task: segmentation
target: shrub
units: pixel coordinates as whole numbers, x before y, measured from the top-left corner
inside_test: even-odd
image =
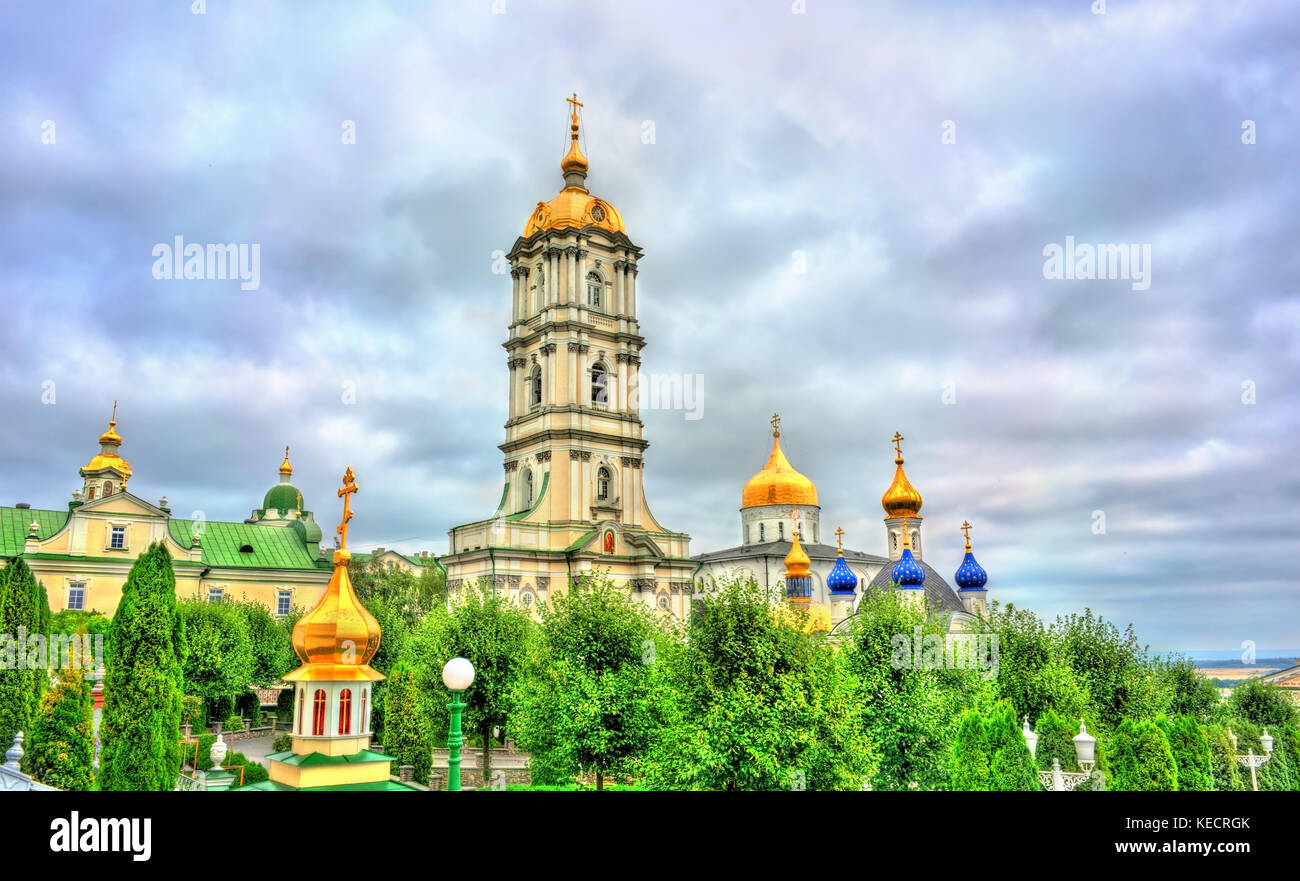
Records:
[[[0,569],[0,633],[9,635],[9,640],[15,640],[20,628],[31,634],[42,633],[40,626],[44,613],[40,610],[41,589],[30,569],[21,557]],[[43,671],[11,667],[0,673],[0,752],[8,749],[18,731],[31,732],[47,679]],[[6,649],[0,653],[10,664],[14,658],[14,649]]]
[[[223,721],[223,731],[236,732],[244,730],[244,719],[236,713],[231,715]]]
[[[238,766],[242,765],[244,775],[242,784],[236,781],[235,785],[249,785],[269,779],[269,773],[265,767],[247,757],[241,752],[230,752],[227,756],[222,765],[225,770],[238,771]]]
[[[292,749],[292,736],[288,734],[276,735],[272,742],[272,752],[285,752]]]
[[[413,766],[415,781],[427,782],[431,768],[432,739],[427,720],[418,705],[419,697],[414,671],[401,663],[392,670],[384,696],[387,724],[384,747],[387,754],[393,757],[392,773],[396,774],[402,765]]]
[[[1180,716],[1175,719],[1160,718],[1156,721],[1166,736],[1175,762],[1179,791],[1209,791],[1215,789],[1209,740],[1204,730],[1196,720],[1188,716]]]
[[[989,787],[989,769],[987,735],[986,727],[980,714],[972,709],[962,713],[953,748],[952,789],[956,791],[987,791]]]
[[[90,790],[93,776],[94,732],[90,686],[84,677],[84,670],[66,665],[60,671],[57,685],[44,696],[31,734],[28,758],[32,776],[43,783],[61,790],[80,791]]]
[[[185,695],[182,701],[182,724],[188,724],[197,729],[202,727],[206,722],[206,708],[205,703],[201,697],[194,695]]]
[[[1111,772],[1107,788],[1114,791],[1173,791],[1177,789],[1177,775],[1175,762],[1167,738],[1155,722],[1145,721],[1134,722],[1125,718],[1111,738],[1112,744],[1109,754]]]

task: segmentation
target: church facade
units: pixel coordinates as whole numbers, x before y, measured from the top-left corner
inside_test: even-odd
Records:
[[[740,501],[742,545],[698,555],[697,583],[724,577],[751,577],[764,589],[783,591],[787,597],[833,627],[853,615],[868,591],[899,589],[933,611],[948,616],[950,629],[965,630],[987,612],[986,591],[987,574],[974,559],[969,540],[969,523],[962,523],[967,536],[966,553],[955,575],[956,588],[924,560],[922,552],[922,498],[904,471],[900,433],[894,436],[896,471],[882,499],[886,552],[885,556],[843,548],[842,529],[835,529],[836,546],[824,542],[816,484],[791,465],[781,446],[780,417],[773,415],[772,450],[764,467],[745,484]],[[789,571],[797,572],[792,584]]]
[[[638,323],[637,275],[643,251],[630,239],[618,209],[586,188],[588,162],[579,145],[581,104],[573,96],[569,148],[560,165],[565,186],[548,202],[538,202],[509,253],[512,317],[504,346],[509,377],[503,457],[504,476],[498,508],[488,517],[451,528],[448,554],[441,558],[450,592],[484,580],[526,605],[540,604],[585,573],[604,572],[650,606],[682,616],[688,613],[696,562],[690,558],[688,535],[663,527],[650,512],[642,482],[647,444],[638,405],[643,338]]]
[[[23,504],[0,508],[0,565],[21,555],[45,589],[52,610],[94,610],[112,616],[135,559],[153,542],[162,542],[172,557],[178,597],[219,601],[225,598],[256,600],[276,614],[288,614],[293,607],[312,607],[319,601],[330,578],[330,561],[321,548],[321,531],[292,481],[293,469],[286,450],[277,481],[244,523],[174,518],[165,497],[152,504],[127,489],[134,470],[120,452],[123,440],[116,428],[116,405],[108,429],[99,438],[99,452],[78,472],[82,482],[64,509],[42,509]]]

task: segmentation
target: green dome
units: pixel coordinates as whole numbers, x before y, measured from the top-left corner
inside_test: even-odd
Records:
[[[290,483],[282,483],[273,487],[266,493],[263,503],[263,510],[277,510],[282,512],[295,511],[301,512],[303,508],[303,500],[301,492]]]

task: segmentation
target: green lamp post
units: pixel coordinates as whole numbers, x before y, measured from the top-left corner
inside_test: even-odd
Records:
[[[475,673],[472,663],[463,657],[452,658],[445,665],[442,672],[443,682],[452,694],[452,700],[448,707],[450,711],[450,728],[448,742],[449,749],[448,770],[448,791],[461,791],[461,749],[463,742],[461,723],[462,712],[467,705],[462,699],[463,692],[472,685]]]

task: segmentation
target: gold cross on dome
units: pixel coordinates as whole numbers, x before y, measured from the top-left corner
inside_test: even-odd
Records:
[[[841,527],[837,527],[835,534],[837,539],[837,543],[839,550],[843,551],[842,536],[844,535],[844,531]]]
[[[970,534],[971,524],[967,521],[964,520],[961,528],[965,537],[966,548],[969,552],[971,548],[970,541]]]
[[[900,433],[896,431],[892,439],[896,452],[896,456],[901,457],[901,440],[905,439]]]
[[[575,91],[571,98],[565,98],[566,102],[572,104],[572,113],[576,117],[578,108],[586,106],[580,102],[579,102]]]
[[[348,523],[354,514],[350,509],[350,494],[358,491],[353,470],[348,467],[343,478],[344,486],[337,491],[337,495],[344,499],[343,518],[336,531],[340,537],[340,550],[346,549]]]
[[[112,413],[111,418],[110,416],[111,421],[115,422],[117,403],[116,399],[113,403]]]
[[[779,435],[780,429],[781,418],[778,413],[774,413],[771,418],[770,422],[772,426],[774,435]]]

